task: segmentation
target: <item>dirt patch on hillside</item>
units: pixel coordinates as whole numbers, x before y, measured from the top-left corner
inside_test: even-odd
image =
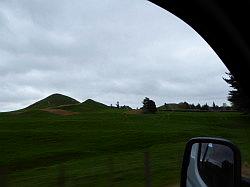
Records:
[[[127,114],[142,114],[142,110],[130,110],[125,113]]]
[[[242,176],[249,178],[250,178],[250,166],[246,161],[242,166]]]
[[[73,112],[60,109],[42,109],[40,110],[55,114],[64,116],[68,116],[72,115],[79,114],[78,112]]]

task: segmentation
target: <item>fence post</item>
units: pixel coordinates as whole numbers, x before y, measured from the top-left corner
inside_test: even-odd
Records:
[[[6,167],[5,166],[1,166],[3,167],[0,167],[0,186],[2,187],[6,187],[7,185],[7,176],[8,172]]]
[[[108,159],[108,170],[109,174],[108,181],[109,179],[108,183],[109,185],[107,186],[112,187],[114,186],[113,179],[114,181],[114,167],[113,158],[110,156]]]
[[[148,151],[147,151],[145,152],[144,153],[144,167],[145,183],[145,187],[151,187],[152,185],[151,173],[150,162],[150,156]]]
[[[64,187],[65,185],[65,169],[64,164],[61,164],[59,167],[59,172],[57,180],[57,186],[60,187]]]

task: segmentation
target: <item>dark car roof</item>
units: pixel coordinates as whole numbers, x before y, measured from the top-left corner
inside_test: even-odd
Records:
[[[174,14],[188,24],[202,36],[217,54],[245,91],[250,95],[249,84],[248,80],[250,75],[250,27],[248,27],[250,16],[250,1],[246,0],[242,1],[210,0],[149,0],[152,2]]]

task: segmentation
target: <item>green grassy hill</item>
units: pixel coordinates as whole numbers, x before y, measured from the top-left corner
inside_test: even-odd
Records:
[[[192,137],[201,136],[209,136],[226,138],[232,141],[240,148],[242,155],[242,163],[250,163],[250,117],[237,112],[215,112],[211,113],[203,112],[159,112],[152,114],[129,113],[124,110],[114,109],[106,109],[110,107],[92,100],[88,100],[80,104],[60,107],[69,110],[84,111],[77,115],[65,116],[56,115],[40,110],[29,110],[23,113],[0,113],[0,148],[1,152],[0,163],[1,175],[0,186],[4,186],[1,181],[7,180],[7,186],[27,186],[32,187],[59,186],[58,181],[64,175],[65,186],[96,186],[105,187],[109,186],[126,187],[130,186],[137,187],[145,187],[144,168],[144,152],[148,151],[151,159],[152,187],[166,187],[179,182],[182,156],[186,142]]]
[[[79,104],[80,102],[70,97],[60,94],[53,94],[49,96],[31,105],[24,109],[39,109],[52,108],[64,105],[72,105]]]
[[[95,101],[91,99],[87,99],[87,100],[79,104],[74,105],[62,106],[57,107],[57,109],[68,110],[66,111],[81,112],[92,112],[90,111],[94,112],[101,111],[107,109],[111,108],[110,107],[106,105],[99,102]]]

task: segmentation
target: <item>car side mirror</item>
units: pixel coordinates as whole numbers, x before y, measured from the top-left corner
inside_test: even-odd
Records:
[[[223,139],[205,138],[193,138],[186,144],[186,148],[184,154],[182,166],[181,179],[181,187],[220,187],[224,186],[229,187],[237,187],[241,186],[241,157],[239,149],[235,145],[228,141]]]

